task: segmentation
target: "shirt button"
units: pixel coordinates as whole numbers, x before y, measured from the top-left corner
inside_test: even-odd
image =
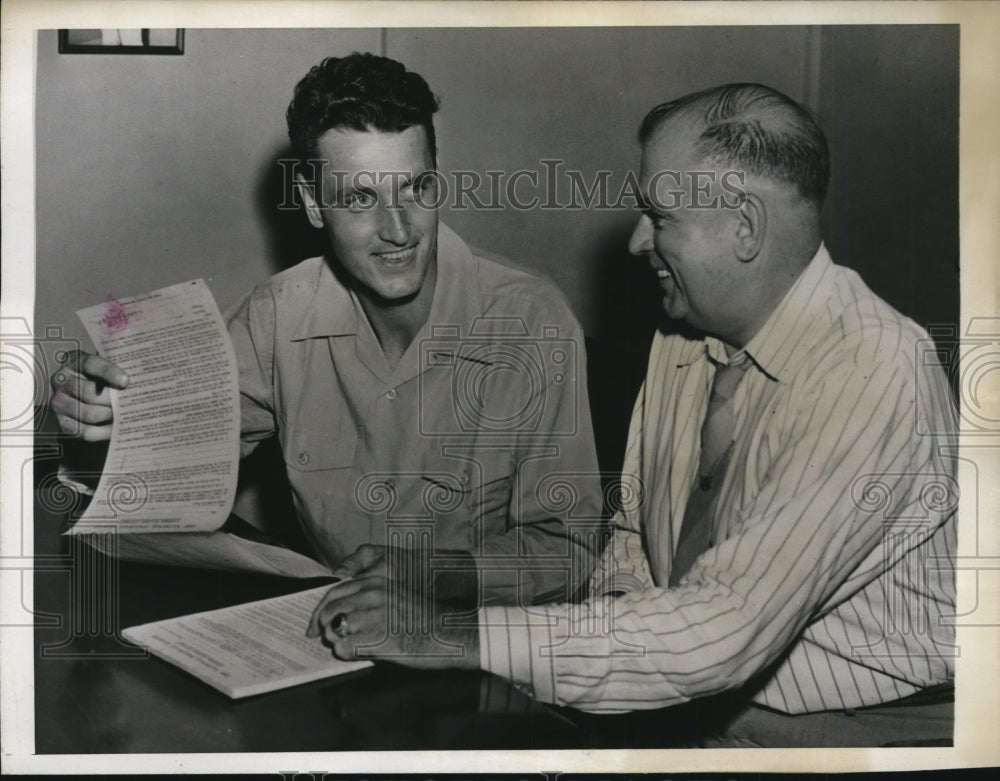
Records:
[[[389,400],[393,400],[396,399],[398,394],[395,388],[386,391],[385,397]]]
[[[298,454],[298,462],[302,465],[307,464],[309,460],[309,456],[307,452],[303,451]]]

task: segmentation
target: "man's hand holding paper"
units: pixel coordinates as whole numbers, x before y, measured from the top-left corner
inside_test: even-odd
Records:
[[[97,442],[110,440],[113,417],[110,389],[120,390],[127,387],[130,379],[127,373],[115,364],[103,357],[77,350],[69,353],[63,365],[52,374],[51,383],[53,392],[51,406],[62,432],[86,442]]]

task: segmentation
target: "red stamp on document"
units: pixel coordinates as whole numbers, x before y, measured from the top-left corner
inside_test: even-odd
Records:
[[[115,332],[119,332],[123,330],[128,326],[129,320],[128,314],[120,302],[112,296],[108,295],[105,302],[105,314],[102,321],[109,331]]]

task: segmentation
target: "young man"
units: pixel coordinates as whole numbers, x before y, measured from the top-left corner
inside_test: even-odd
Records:
[[[566,597],[589,571],[601,499],[589,412],[582,332],[561,295],[548,281],[478,255],[439,220],[433,115],[438,103],[423,79],[392,60],[367,54],[324,60],[298,84],[287,117],[290,139],[303,164],[295,178],[311,224],[326,234],[330,251],[279,274],[249,292],[228,320],[240,371],[242,455],[273,435],[279,438],[301,526],[318,556],[344,576],[383,569],[386,551],[417,550],[465,576],[450,579],[451,588],[472,599],[481,585],[487,601],[515,603]],[[111,414],[107,393],[94,383],[122,387],[127,380],[117,368],[96,356],[76,356],[64,383],[55,383],[52,404],[63,429],[91,442],[109,437]],[[571,482],[578,498],[575,508],[557,507],[545,500],[545,486],[558,476]],[[570,534],[569,510],[589,522]]]
[[[916,360],[924,332],[874,295],[854,272],[834,265],[821,241],[819,216],[830,173],[826,140],[809,113],[770,87],[747,84],[718,87],[655,107],[642,124],[641,184],[647,203],[630,242],[631,252],[648,260],[662,289],[664,312],[683,327],[655,336],[646,379],[633,412],[624,470],[643,479],[646,500],[615,516],[616,531],[590,584],[591,599],[579,605],[483,608],[477,627],[440,627],[430,646],[451,641],[467,652],[450,663],[479,666],[512,680],[542,700],[602,712],[660,708],[728,692],[736,695],[707,709],[701,742],[720,745],[875,745],[947,741],[951,734],[952,628],[957,497],[954,483],[955,406],[944,372]],[[371,642],[388,634],[380,609],[349,583],[335,586],[312,620],[340,658],[372,654]],[[442,655],[421,658],[422,643],[398,633],[380,647],[402,649],[409,664],[438,667]]]

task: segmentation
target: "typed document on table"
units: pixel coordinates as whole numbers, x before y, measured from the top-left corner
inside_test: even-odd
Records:
[[[305,630],[312,612],[329,586],[325,586],[303,592],[128,628],[123,631],[124,637],[177,666],[233,698],[245,697],[371,667],[371,661],[344,662],[336,659],[319,640],[305,637]]]

